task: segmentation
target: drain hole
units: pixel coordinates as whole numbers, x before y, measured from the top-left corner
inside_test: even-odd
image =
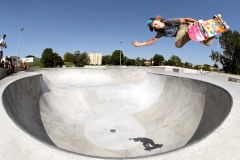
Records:
[[[115,133],[117,131],[115,129],[111,129],[110,131],[111,133]]]

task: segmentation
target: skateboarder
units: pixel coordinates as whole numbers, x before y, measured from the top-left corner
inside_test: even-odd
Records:
[[[175,44],[176,47],[179,48],[183,47],[187,42],[191,40],[188,34],[188,29],[194,22],[198,22],[194,19],[190,18],[180,18],[166,19],[166,20],[161,16],[157,16],[156,18],[152,18],[148,19],[147,24],[150,30],[151,31],[155,30],[153,31],[157,32],[156,36],[153,38],[144,42],[133,41],[132,43],[135,47],[139,47],[144,46],[151,45],[157,42],[162,36],[167,37],[176,37]],[[206,41],[202,43],[206,44],[205,45],[209,46],[212,44],[214,37],[211,38]]]

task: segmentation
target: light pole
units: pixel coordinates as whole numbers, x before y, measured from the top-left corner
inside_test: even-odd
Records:
[[[220,60],[220,45],[219,40],[220,42],[219,35],[218,37],[218,74],[219,74]]]
[[[19,52],[20,40],[22,31],[24,30],[23,25],[22,25],[20,29],[19,37],[18,44],[17,53],[17,57],[16,64],[17,62],[16,67],[17,72],[18,70],[18,62]]]
[[[121,65],[121,55],[122,43],[124,42],[120,41],[120,67]]]

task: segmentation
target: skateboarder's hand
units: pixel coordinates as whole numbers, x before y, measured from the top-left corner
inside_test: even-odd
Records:
[[[133,41],[132,44],[136,47],[140,47],[141,45],[139,42],[135,41]]]

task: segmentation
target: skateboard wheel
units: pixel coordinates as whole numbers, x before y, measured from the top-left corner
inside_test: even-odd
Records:
[[[230,28],[228,24],[226,27],[226,29],[229,29]]]
[[[219,17],[221,17],[221,14],[216,15]]]

